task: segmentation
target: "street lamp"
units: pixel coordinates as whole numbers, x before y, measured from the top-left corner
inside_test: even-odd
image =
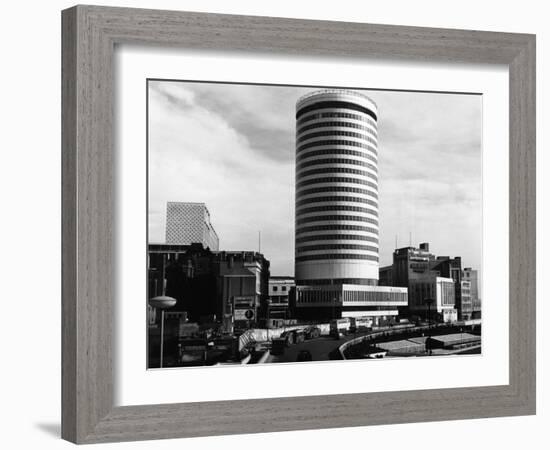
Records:
[[[149,305],[157,309],[161,309],[161,320],[160,343],[160,368],[164,367],[163,366],[163,357],[164,335],[164,313],[165,309],[172,308],[177,303],[177,299],[167,296],[163,295],[152,298],[149,301]]]
[[[431,343],[431,306],[434,302],[435,301],[431,298],[427,298],[423,301],[425,302],[427,306],[427,310],[428,334],[426,342],[426,349],[430,355],[432,354]]]

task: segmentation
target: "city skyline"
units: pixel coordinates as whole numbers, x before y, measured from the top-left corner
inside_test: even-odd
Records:
[[[212,223],[220,239],[220,250],[258,250],[258,230],[262,232],[262,251],[271,262],[271,270],[274,275],[294,275],[294,167],[295,103],[300,96],[316,89],[306,88],[149,81],[149,243],[163,243],[167,201],[204,202],[210,210]],[[428,240],[437,253],[463,257],[464,266],[481,267],[481,96],[359,90],[376,101],[380,110],[379,127],[380,210],[380,266],[389,265],[398,235],[397,247],[409,246],[409,232],[412,246]]]

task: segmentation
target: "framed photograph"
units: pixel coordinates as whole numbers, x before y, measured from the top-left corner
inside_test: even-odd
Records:
[[[83,443],[169,438],[535,414],[535,39],[533,35],[86,6],[63,10],[63,301],[62,436],[69,441]]]

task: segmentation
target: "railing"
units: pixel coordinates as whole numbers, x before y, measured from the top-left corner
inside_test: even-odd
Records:
[[[386,327],[359,337],[350,340],[344,343],[339,347],[338,346],[338,350],[343,360],[347,359],[344,352],[347,348],[351,346],[359,343],[366,340],[370,340],[387,335],[397,335],[405,332],[427,330],[430,328],[434,328],[435,324],[428,326],[429,325],[417,327],[411,324],[402,326],[398,325],[394,325],[393,327]]]
[[[255,335],[253,331],[254,330],[248,330],[239,336],[239,341],[238,350],[240,351],[244,348],[248,347],[255,344],[256,342]]]

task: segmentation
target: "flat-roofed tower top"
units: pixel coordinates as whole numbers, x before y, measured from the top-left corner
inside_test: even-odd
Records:
[[[356,91],[344,89],[322,89],[320,90],[314,91],[304,95],[297,100],[296,107],[296,111],[298,112],[306,107],[321,101],[343,101],[358,104],[370,110],[375,116],[375,120],[377,117],[378,109],[376,103],[371,98],[366,95]]]

